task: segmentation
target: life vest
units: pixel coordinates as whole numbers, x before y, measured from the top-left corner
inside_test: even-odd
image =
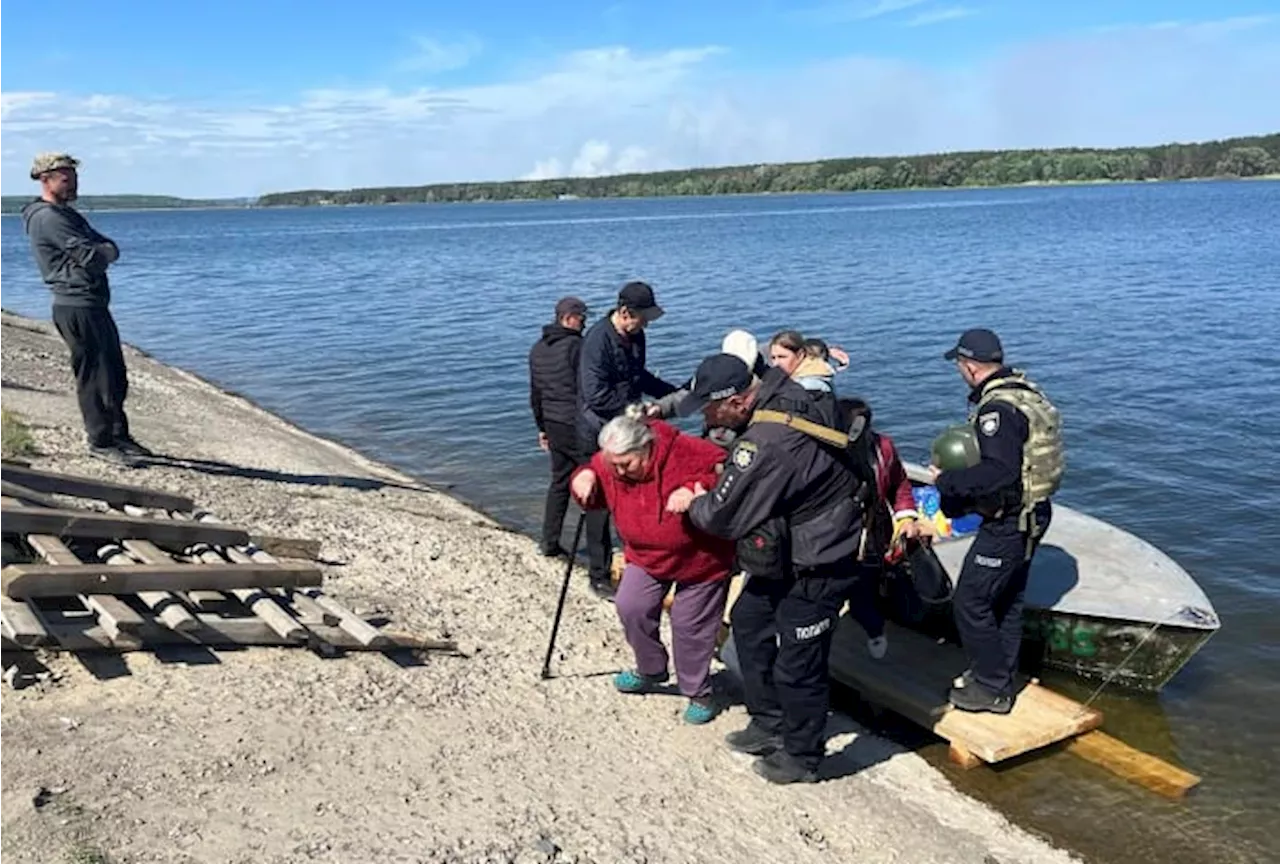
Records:
[[[1030,515],[1036,504],[1050,498],[1060,487],[1065,468],[1065,456],[1061,430],[1062,425],[1059,412],[1040,388],[1019,370],[1012,370],[1010,375],[992,379],[984,383],[982,393],[969,418],[978,433],[977,423],[983,408],[993,402],[1004,402],[1019,410],[1028,421],[1029,435],[1023,449],[1021,472],[1022,501],[1019,522],[1020,529],[1026,531],[1030,525]]]

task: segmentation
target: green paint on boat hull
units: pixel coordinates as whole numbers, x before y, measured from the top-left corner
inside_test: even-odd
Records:
[[[1031,609],[1024,614],[1024,640],[1021,653],[1024,668],[1033,670],[1047,668],[1067,672],[1085,679],[1103,681],[1111,677],[1109,685],[1133,690],[1153,692],[1160,690],[1204,644],[1217,631],[1173,625],[1157,626],[1140,622],[1128,622],[1062,613],[1057,611]]]
[[[1107,687],[1143,692],[1158,692],[1217,631],[1169,624],[1156,627],[1150,623],[1115,620],[1033,608],[1024,611],[1024,638],[1021,651],[1021,669],[1033,675],[1049,668],[1101,683],[1110,677]],[[889,578],[880,606],[889,620],[934,637],[958,643],[950,605],[929,606],[921,602],[906,577]]]

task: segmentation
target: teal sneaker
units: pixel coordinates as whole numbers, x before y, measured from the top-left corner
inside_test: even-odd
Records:
[[[655,687],[665,683],[669,677],[668,673],[664,672],[659,675],[643,675],[634,670],[625,670],[614,677],[614,686],[621,693],[643,693],[651,690]]]
[[[684,721],[692,725],[701,725],[709,722],[717,716],[719,711],[712,699],[708,698],[690,700],[683,714]]]

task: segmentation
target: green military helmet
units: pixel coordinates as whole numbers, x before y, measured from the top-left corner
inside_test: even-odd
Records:
[[[949,427],[936,437],[931,446],[931,462],[943,471],[957,470],[974,466],[980,462],[981,456],[978,442],[972,427],[966,423]]]

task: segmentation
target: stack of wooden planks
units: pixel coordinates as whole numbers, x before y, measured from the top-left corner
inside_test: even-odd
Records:
[[[403,650],[459,652],[453,641],[422,638],[376,627],[320,590],[323,574],[313,560],[319,555],[319,541],[276,537],[225,524],[186,497],[142,487],[46,471],[6,460],[1,466],[0,508],[5,562],[0,574],[0,624],[5,652],[44,649],[74,651],[134,651],[175,644],[225,648],[252,646],[303,646],[326,656],[348,650],[381,651]],[[54,499],[54,495],[75,499],[68,505]]]

